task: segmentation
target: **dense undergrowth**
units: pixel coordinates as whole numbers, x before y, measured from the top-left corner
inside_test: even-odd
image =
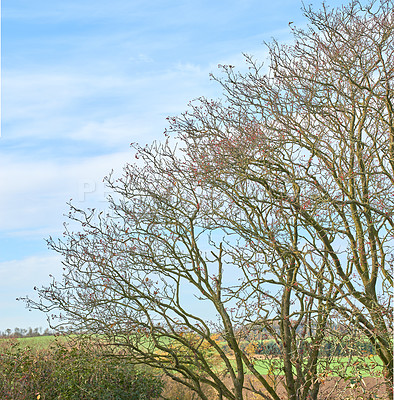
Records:
[[[66,340],[57,340],[52,342],[49,347],[39,349],[21,345],[21,343],[14,339],[0,341],[0,399],[5,400],[23,400],[27,399],[48,400],[60,399],[65,400],[152,400],[158,398],[164,387],[161,378],[149,371],[133,367],[124,360],[105,357],[104,350],[95,344],[88,342],[81,343],[71,346]]]

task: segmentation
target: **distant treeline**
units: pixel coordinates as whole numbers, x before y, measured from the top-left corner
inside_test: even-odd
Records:
[[[9,328],[4,331],[0,331],[0,338],[11,338],[9,337],[16,338],[29,337],[46,336],[50,336],[54,334],[54,331],[53,331],[48,328],[44,329],[42,327],[34,328],[34,329],[30,327],[28,329],[18,328],[16,328],[13,330]]]
[[[347,343],[335,343],[327,342],[323,344],[320,350],[320,356],[324,357],[337,356],[348,356],[356,354],[365,354],[363,355],[377,354],[371,343],[365,340],[360,340]],[[258,343],[256,347],[256,354],[277,356],[281,355],[281,350],[275,341],[271,339],[272,340],[265,340]],[[310,351],[310,344],[306,341],[302,343],[301,348],[306,352]]]

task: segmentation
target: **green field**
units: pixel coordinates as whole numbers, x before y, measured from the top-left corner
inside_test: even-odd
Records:
[[[320,362],[319,373],[334,376],[350,377],[356,375],[363,377],[372,376],[377,376],[382,374],[382,363],[378,356],[371,356],[359,357],[352,359],[348,357],[332,357],[329,364],[326,363],[327,359],[321,357]],[[63,341],[67,338],[52,336],[38,336],[36,337],[29,337],[13,339],[0,339],[0,346],[2,341],[12,340],[18,343],[21,348],[29,347],[34,350],[42,350],[46,349],[57,340]],[[279,357],[265,357],[261,356],[254,359],[254,366],[259,373],[263,375],[275,374],[276,375],[282,375],[283,363]],[[250,373],[245,366],[245,373]],[[217,364],[215,369],[221,369]],[[232,362],[235,368],[235,361]]]
[[[355,359],[355,363],[348,357],[333,357],[327,369],[323,359],[321,361],[319,371],[320,374],[324,374],[328,371],[327,375],[332,376],[351,377],[355,375],[363,377],[372,376],[377,376],[382,374],[382,362],[377,355],[374,356]],[[281,375],[280,371],[282,371],[283,363],[279,358],[274,359],[265,359],[255,360],[254,366],[259,373],[263,375],[268,375],[272,373],[276,375]]]
[[[20,345],[21,347],[25,347],[29,346],[33,349],[44,349],[49,347],[51,343],[53,343],[56,338],[55,336],[38,336],[36,337],[30,337],[20,338],[16,339]]]

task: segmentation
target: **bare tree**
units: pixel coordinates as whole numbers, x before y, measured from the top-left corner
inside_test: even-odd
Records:
[[[49,246],[64,256],[64,275],[62,280],[39,290],[41,303],[30,302],[30,306],[39,308],[49,313],[58,310],[61,314],[52,314],[52,322],[58,328],[65,324],[75,332],[104,335],[115,356],[129,357],[132,362],[159,368],[174,380],[191,388],[203,399],[209,399],[212,390],[221,398],[242,399],[247,389],[267,399],[279,399],[280,388],[284,386],[292,399],[316,398],[319,390],[317,375],[318,352],[324,338],[324,330],[331,308],[326,299],[310,298],[306,304],[304,296],[292,291],[291,285],[297,274],[293,259],[280,250],[268,255],[256,251],[236,232],[227,232],[221,227],[215,228],[212,223],[213,192],[203,188],[178,152],[166,144],[139,149],[139,155],[144,161],[144,166],[127,165],[120,180],[108,179],[108,183],[119,197],[109,199],[113,211],[106,215],[90,210],[80,210],[71,205],[70,218],[83,227],[81,232],[72,232],[66,227],[65,240],[49,241]],[[275,340],[279,350],[277,356],[284,353],[286,362],[297,367],[297,372],[288,369],[285,378],[279,373],[283,364],[277,360],[276,375],[268,378],[263,371],[272,366],[272,357],[258,361],[245,345],[256,330]],[[306,283],[310,291],[318,290],[319,282]],[[311,352],[304,352],[307,339]],[[249,384],[252,375],[259,384]],[[263,270],[268,262],[271,268]]]
[[[297,267],[297,277],[290,276],[287,284],[296,283],[297,293],[325,300],[353,325],[357,326],[373,344],[383,364],[389,393],[392,399],[393,360],[392,347],[392,304],[394,165],[393,86],[394,69],[393,44],[393,1],[375,1],[364,7],[357,1],[352,1],[346,8],[330,11],[325,8],[317,12],[309,8],[304,11],[311,23],[306,30],[293,28],[296,44],[282,46],[275,42],[268,45],[270,52],[270,64],[265,76],[263,67],[248,56],[249,72],[245,74],[234,72],[233,66],[224,66],[225,78],[218,80],[223,86],[227,102],[223,104],[202,100],[180,118],[173,120],[172,129],[179,133],[187,145],[187,153],[200,179],[216,189],[215,197],[227,206],[213,209],[226,210],[219,216],[216,212],[212,217],[216,226],[234,230],[253,243],[254,250],[270,256],[276,251],[286,255]],[[304,286],[309,279],[320,283],[319,290],[311,291]]]
[[[288,399],[317,399],[321,381],[319,375],[322,353],[338,315],[368,338],[382,362],[391,399],[392,362],[391,311],[392,284],[394,135],[392,106],[393,58],[393,2],[386,0],[363,7],[357,0],[336,11],[304,9],[310,24],[306,30],[293,28],[295,41],[291,46],[269,43],[270,63],[267,70],[248,56],[249,73],[239,73],[231,66],[224,66],[225,77],[218,80],[224,88],[224,101],[198,100],[182,116],[170,119],[170,132],[177,132],[176,140],[137,149],[138,165],[128,164],[119,180],[110,176],[107,181],[115,194],[109,198],[111,213],[78,209],[71,204],[70,219],[81,231],[66,226],[63,240],[49,240],[50,247],[64,256],[64,277],[39,290],[40,301],[28,300],[28,305],[53,314],[54,326],[65,324],[75,330],[104,337],[116,356],[160,369],[173,379],[191,388],[203,399],[211,398],[212,391],[220,398],[242,400],[247,390],[267,399],[280,399],[284,389]],[[259,361],[245,344],[255,335],[276,341],[277,355]]]

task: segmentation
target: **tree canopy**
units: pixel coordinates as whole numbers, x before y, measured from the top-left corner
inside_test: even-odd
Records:
[[[269,57],[267,66],[246,55],[247,73],[230,65],[222,66],[222,75],[213,78],[224,88],[222,100],[198,99],[180,116],[170,118],[165,142],[143,147],[133,144],[138,162],[126,165],[120,178],[110,175],[106,181],[115,194],[107,199],[112,211],[82,210],[71,204],[69,219],[81,229],[76,232],[66,227],[63,239],[48,239],[49,246],[63,256],[64,278],[38,290],[39,301],[28,300],[28,305],[58,316],[52,324],[64,324],[80,332],[103,335],[114,348],[113,355],[130,357],[130,362],[152,365],[196,392],[204,400],[212,390],[221,398],[241,400],[248,390],[266,399],[281,399],[281,386],[289,399],[316,399],[328,370],[335,369],[335,359],[322,350],[357,335],[358,342],[368,341],[382,364],[388,395],[392,398],[393,359],[392,346],[392,312],[394,217],[393,28],[393,1],[389,0],[364,3],[355,0],[338,9],[304,7],[309,24],[303,29],[292,27],[294,41],[290,44],[268,43]],[[275,342],[276,352],[258,362],[248,343]],[[211,310],[211,321],[206,320],[202,309]]]

